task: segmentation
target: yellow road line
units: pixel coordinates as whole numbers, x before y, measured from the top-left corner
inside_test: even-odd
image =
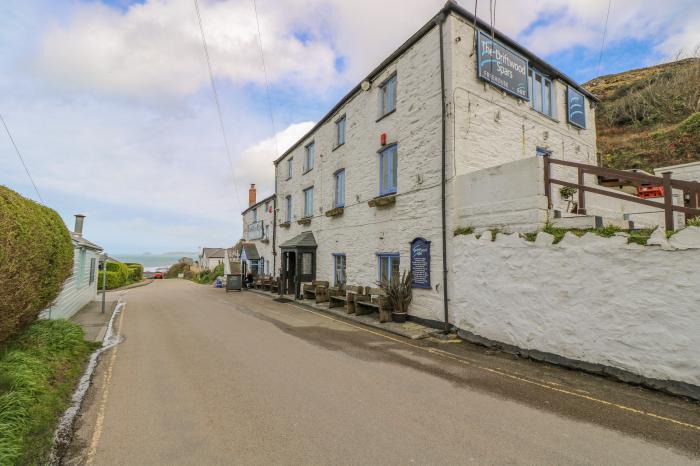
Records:
[[[95,457],[97,448],[103,429],[106,404],[109,392],[109,385],[111,381],[114,366],[120,345],[116,344],[112,349],[109,364],[105,372],[103,379],[103,390],[98,409],[98,413],[95,423],[95,427],[85,461],[86,466],[92,465]],[[124,304],[118,319],[115,338],[119,338],[123,319],[128,305]]]
[[[646,416],[678,425],[700,431],[700,426],[659,415],[654,413],[638,409],[590,396],[527,379],[501,370],[480,365],[475,361],[460,357],[439,349],[425,347],[360,326],[293,304],[287,303],[288,305],[313,314],[374,335],[423,351],[456,361],[462,364],[467,365],[505,377],[542,388],[594,402],[632,413]]]

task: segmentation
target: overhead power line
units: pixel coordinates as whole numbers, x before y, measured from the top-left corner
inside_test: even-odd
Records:
[[[277,141],[277,134],[272,103],[270,88],[263,47],[261,31],[258,12],[256,2],[256,0],[251,0],[254,8],[256,22],[257,26],[259,50],[263,69],[266,87],[266,93],[268,109],[272,127],[273,137],[275,148],[275,157],[279,156],[279,149]]]
[[[44,201],[40,193],[34,180],[31,175],[29,170],[25,162],[17,145],[16,144],[3,116],[0,113],[0,118],[11,142],[20,161],[28,177],[31,182],[38,197],[41,202],[44,203]]]
[[[219,96],[215,82],[211,62],[200,12],[198,0],[193,0],[200,30],[204,54],[206,61],[211,85],[216,107],[221,130],[224,142],[227,157],[231,172],[234,189],[236,198],[240,211],[242,211],[242,204],[241,204],[236,181],[234,167],[231,155],[222,112]]]
[[[612,0],[608,0],[608,4],[602,39],[598,62],[596,68],[596,76],[600,75],[600,68],[604,51],[605,44],[608,24],[611,7]]]

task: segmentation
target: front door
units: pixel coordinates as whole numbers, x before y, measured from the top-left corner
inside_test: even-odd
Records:
[[[296,253],[292,252],[285,252],[285,278],[286,282],[285,291],[288,294],[295,294],[296,272]]]

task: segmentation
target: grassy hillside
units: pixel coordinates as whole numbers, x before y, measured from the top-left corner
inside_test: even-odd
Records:
[[[598,149],[604,166],[621,169],[638,168],[650,170],[656,167],[691,162],[700,160],[700,59],[693,58],[597,78],[583,85],[601,100],[596,113],[596,121],[598,133]]]

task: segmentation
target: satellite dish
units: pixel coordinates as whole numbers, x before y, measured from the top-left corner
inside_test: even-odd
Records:
[[[370,81],[366,80],[362,82],[360,86],[363,91],[368,91],[371,87]]]

